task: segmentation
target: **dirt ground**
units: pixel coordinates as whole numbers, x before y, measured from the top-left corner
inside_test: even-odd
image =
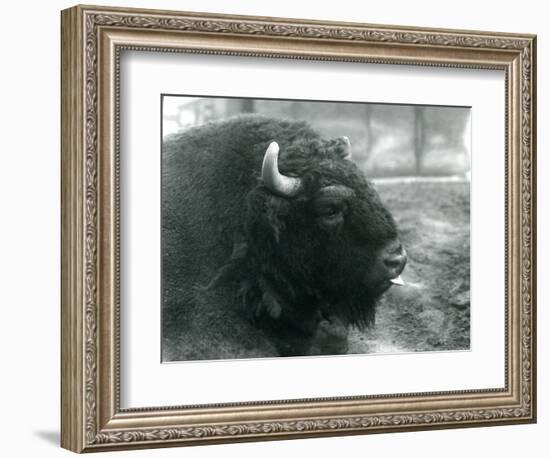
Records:
[[[469,182],[385,182],[376,183],[379,194],[394,216],[400,230],[402,241],[408,253],[408,263],[402,275],[406,286],[393,286],[380,301],[374,327],[366,331],[351,331],[349,353],[375,353],[456,350],[465,350],[470,348],[470,205]]]

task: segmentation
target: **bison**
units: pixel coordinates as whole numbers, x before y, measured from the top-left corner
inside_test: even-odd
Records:
[[[245,115],[192,128],[166,138],[162,147],[162,197],[163,361],[346,353],[348,348],[348,330],[353,326],[364,329],[373,322],[377,300],[392,284],[401,282],[400,275],[406,263],[406,254],[399,240],[395,221],[372,186],[351,159],[350,143],[347,137],[325,140],[305,122],[274,119],[258,115]]]

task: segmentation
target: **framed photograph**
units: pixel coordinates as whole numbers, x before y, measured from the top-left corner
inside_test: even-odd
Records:
[[[527,35],[85,6],[62,11],[62,447],[80,452],[536,422],[536,161],[536,36]]]

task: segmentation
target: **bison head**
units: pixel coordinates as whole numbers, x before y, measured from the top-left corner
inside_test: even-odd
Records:
[[[377,299],[393,284],[401,284],[400,274],[406,263],[406,253],[399,241],[395,221],[381,202],[378,194],[351,159],[349,139],[343,138],[327,141],[319,139],[295,140],[280,146],[274,141],[265,150],[260,179],[247,197],[247,213],[244,217],[243,233],[236,235],[231,263],[225,268],[240,285],[238,291],[245,309],[253,320],[276,340],[282,354],[300,354],[344,352],[347,340],[347,330],[352,324],[362,329],[372,323]],[[311,350],[313,339],[317,339],[318,350]],[[319,340],[319,332],[325,336]]]
[[[283,139],[280,146],[277,142],[257,145],[257,156],[264,155],[258,182],[249,192],[242,227],[234,236],[233,252],[230,262],[219,271],[211,286],[223,278],[238,282],[237,293],[248,317],[274,341],[282,355],[329,353],[344,353],[347,348],[347,333],[350,326],[364,328],[373,322],[377,299],[393,284],[401,284],[400,275],[406,264],[406,254],[399,240],[394,219],[382,203],[377,193],[351,159],[349,140],[345,137],[328,141],[316,137]]]

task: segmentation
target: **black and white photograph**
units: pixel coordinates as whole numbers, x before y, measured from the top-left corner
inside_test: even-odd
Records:
[[[162,362],[328,355],[457,351],[470,350],[470,246],[471,108],[466,106],[435,106],[301,100],[284,100],[163,94],[161,101],[162,143],[161,164]]]

